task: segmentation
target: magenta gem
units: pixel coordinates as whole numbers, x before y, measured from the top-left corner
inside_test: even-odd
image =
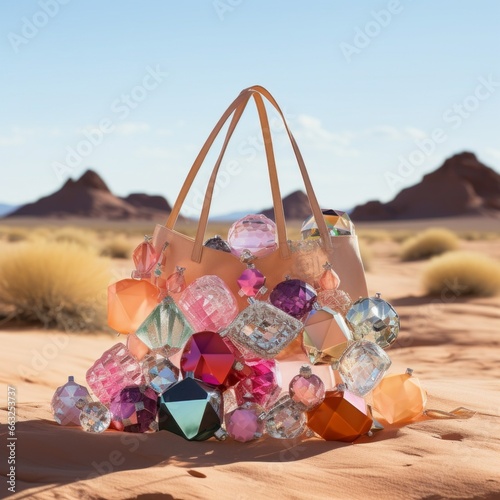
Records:
[[[156,392],[152,388],[145,386],[125,387],[112,401],[110,405],[110,411],[112,415],[112,425],[115,429],[130,432],[141,433],[157,430],[156,416],[158,411],[157,396]]]
[[[235,394],[239,406],[247,402],[253,402],[265,408],[273,404],[278,398],[281,392],[281,374],[279,370],[278,363],[272,359],[256,359],[252,360],[245,360],[245,363],[253,372],[246,378],[240,381],[234,388]]]
[[[274,288],[270,295],[270,301],[274,306],[295,318],[300,319],[310,312],[316,300],[317,293],[312,286],[302,280],[296,279],[290,279],[281,282]]]
[[[264,421],[259,418],[259,406],[250,404],[236,409],[226,414],[225,419],[226,429],[230,437],[235,440],[241,442],[247,442],[262,436],[264,425]]]
[[[252,297],[256,296],[259,291],[265,284],[266,278],[261,272],[254,268],[249,268],[244,270],[240,277],[239,277],[237,281],[242,293],[247,296]]]
[[[271,253],[277,248],[276,235],[276,226],[274,222],[262,214],[248,215],[237,221],[231,226],[228,232],[228,243],[233,254],[239,258],[244,250],[250,251],[254,257],[262,257]]]
[[[185,377],[187,372],[192,372],[195,378],[209,384],[217,386],[225,386],[226,381],[232,370],[236,358],[225,342],[217,333],[206,331],[194,334],[188,341],[184,349],[180,364],[182,374]]]

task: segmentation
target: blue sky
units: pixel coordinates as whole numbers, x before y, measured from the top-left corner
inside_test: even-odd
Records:
[[[348,208],[370,199],[390,200],[400,188],[413,184],[452,154],[465,150],[474,151],[483,162],[500,172],[499,118],[500,114],[499,2],[492,0],[478,2],[458,0],[427,1],[395,0],[353,2],[341,1],[239,0],[131,1],[22,0],[0,3],[0,48],[2,72],[0,110],[0,202],[20,204],[57,190],[64,178],[80,176],[89,166],[100,173],[113,191],[123,196],[131,192],[162,194],[172,203],[193,160],[220,115],[241,89],[257,83],[268,88],[282,106],[303,153],[321,205],[330,208]],[[263,152],[260,146],[256,113],[249,106],[226,156],[213,207],[214,215],[241,209],[259,209],[270,205]],[[282,129],[273,121],[283,195],[302,186]],[[195,216],[214,157],[210,156],[188,199],[184,213]]]

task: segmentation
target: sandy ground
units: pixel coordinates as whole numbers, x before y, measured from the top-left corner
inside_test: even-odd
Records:
[[[68,334],[52,331],[5,329],[0,332],[0,356],[2,395],[1,457],[0,471],[6,475],[6,410],[7,386],[15,387],[17,396],[16,493],[12,498],[167,499],[292,499],[315,498],[360,499],[500,499],[500,298],[466,300],[451,293],[434,299],[422,297],[418,279],[422,263],[401,264],[395,255],[398,247],[393,242],[374,243],[373,271],[367,274],[370,292],[380,291],[398,309],[402,322],[402,334],[389,353],[393,362],[390,373],[399,373],[411,366],[429,393],[428,407],[449,411],[462,405],[477,412],[471,419],[443,420],[426,418],[402,427],[388,426],[372,438],[364,437],[352,444],[324,441],[314,438],[291,441],[278,441],[268,437],[248,444],[226,441],[187,442],[167,431],[144,436],[109,431],[102,435],[90,435],[76,428],[61,427],[52,421],[49,404],[54,391],[71,373],[79,383],[85,383],[85,372],[102,352],[117,341],[116,337],[104,334]],[[500,242],[464,242],[464,247],[500,257]],[[1,495],[7,495],[5,479],[1,479]]]

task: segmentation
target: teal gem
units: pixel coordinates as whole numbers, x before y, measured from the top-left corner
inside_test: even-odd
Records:
[[[187,440],[203,441],[213,436],[220,429],[223,415],[222,393],[216,388],[193,378],[188,377],[170,387],[159,397],[159,429],[168,431],[178,435]]]
[[[183,348],[189,338],[193,335],[194,330],[171,297],[166,297],[149,315],[139,327],[136,333],[137,337],[151,349],[167,348],[169,355],[171,355]]]

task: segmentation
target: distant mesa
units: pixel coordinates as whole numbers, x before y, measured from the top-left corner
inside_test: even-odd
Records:
[[[370,201],[362,205],[357,205],[351,213],[351,218],[355,221],[398,220],[467,216],[488,215],[500,216],[500,174],[480,162],[473,153],[464,152],[455,155],[446,160],[442,166],[433,172],[425,175],[420,183],[402,190],[392,201],[385,203],[378,201]]]
[[[22,206],[7,215],[7,217],[42,217],[65,218],[74,217],[116,220],[139,219],[152,220],[170,213],[171,208],[166,199],[161,196],[152,196],[140,193],[135,193],[123,198],[114,195],[100,176],[94,170],[87,170],[78,180],[68,179],[60,189],[52,194],[42,198],[37,201]]]
[[[299,190],[292,193],[283,198],[283,208],[286,220],[304,220],[311,215],[311,210],[308,199],[305,193]],[[273,220],[274,220],[274,212],[273,208],[269,208],[262,211],[263,214]]]

